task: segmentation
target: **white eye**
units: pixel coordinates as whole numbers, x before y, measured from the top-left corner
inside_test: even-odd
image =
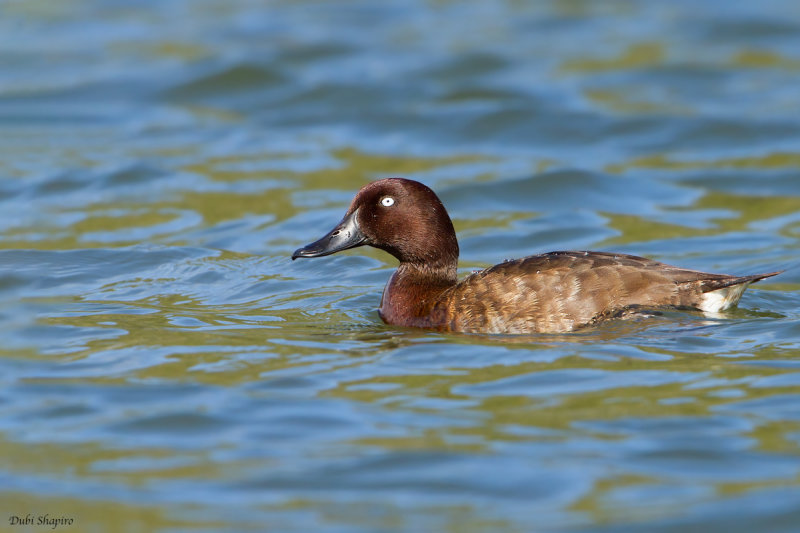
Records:
[[[384,197],[385,198],[382,198],[380,204],[386,207],[392,206],[395,202],[393,198],[391,197]]]

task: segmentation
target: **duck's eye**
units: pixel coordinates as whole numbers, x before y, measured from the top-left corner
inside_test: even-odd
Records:
[[[380,202],[383,206],[387,207],[392,206],[395,202],[395,200],[391,197],[383,197]]]

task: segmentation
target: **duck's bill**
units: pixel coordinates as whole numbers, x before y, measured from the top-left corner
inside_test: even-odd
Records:
[[[292,260],[302,257],[321,257],[352,248],[365,244],[366,238],[360,229],[357,220],[357,209],[347,216],[330,232],[319,240],[298,249],[292,255]]]

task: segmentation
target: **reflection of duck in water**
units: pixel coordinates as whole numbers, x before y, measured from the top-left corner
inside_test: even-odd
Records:
[[[385,287],[379,311],[381,318],[389,324],[474,333],[552,333],[567,332],[611,318],[619,318],[644,309],[679,308],[715,312],[734,307],[749,284],[781,272],[744,276],[713,274],[684,269],[632,255],[577,251],[548,253],[505,262],[471,275],[459,282],[457,276],[459,247],[452,223],[443,205],[432,190],[417,181],[391,177],[368,184],[358,192],[342,221],[323,238],[295,251],[292,258],[322,256],[366,244],[385,250],[401,262]]]

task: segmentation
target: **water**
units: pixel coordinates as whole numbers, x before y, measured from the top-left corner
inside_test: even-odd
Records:
[[[145,2],[19,0],[0,3],[0,444],[0,520],[14,531],[48,529],[10,525],[14,517],[71,519],[57,531],[723,531],[796,531],[800,522],[800,152],[800,10],[796,2],[292,2],[154,0]],[[321,236],[339,220],[356,189],[374,178],[399,175],[424,181],[439,193],[460,233],[462,274],[509,258],[558,249],[598,249],[640,254],[688,267],[739,274],[788,269],[786,273],[748,289],[739,308],[718,319],[677,312],[637,322],[609,324],[574,334],[519,338],[448,335],[385,326],[376,315],[378,299],[395,261],[380,251],[363,249],[322,259],[290,262],[291,251]]]

